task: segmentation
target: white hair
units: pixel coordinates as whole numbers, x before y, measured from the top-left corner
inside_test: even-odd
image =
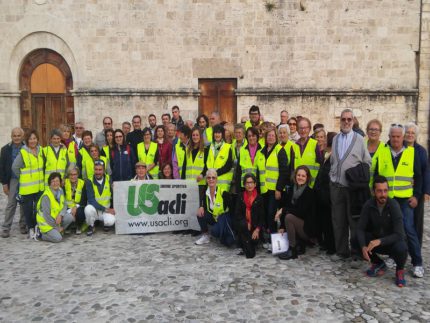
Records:
[[[206,176],[210,175],[216,177],[216,178],[218,177],[216,169],[212,168],[209,168],[206,173]]]
[[[392,130],[395,129],[400,129],[402,130],[402,134],[404,137],[405,133],[405,127],[401,124],[393,123],[392,125],[391,123],[389,130],[389,134],[391,134]]]
[[[340,116],[343,117],[341,116],[345,113],[350,113],[352,114],[352,118],[354,118],[354,114],[352,109],[348,108],[347,108],[343,110],[342,111]]]
[[[278,133],[279,131],[279,130],[284,128],[286,129],[288,134],[290,134],[290,129],[288,124],[282,124],[278,126]]]
[[[418,124],[417,126],[414,122],[407,122],[409,123],[405,124],[405,131],[407,131],[411,128],[415,128],[415,135],[418,136],[419,130]]]

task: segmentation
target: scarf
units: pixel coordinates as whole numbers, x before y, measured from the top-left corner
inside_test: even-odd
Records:
[[[244,191],[243,193],[243,197],[246,208],[246,220],[248,224],[251,224],[251,209],[252,205],[255,200],[257,196],[257,191],[255,188],[249,195],[247,191]]]
[[[307,186],[307,185],[298,186],[296,183],[293,188],[292,204],[295,205],[297,201],[300,197],[304,191]]]
[[[224,141],[222,140],[218,143],[214,141],[213,143],[214,149],[213,151],[214,153],[214,158],[216,159],[220,150],[222,145],[223,145]]]

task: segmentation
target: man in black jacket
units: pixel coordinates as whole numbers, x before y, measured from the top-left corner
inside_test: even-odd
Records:
[[[406,237],[404,232],[402,212],[397,201],[388,197],[388,183],[386,178],[382,176],[376,176],[373,185],[374,197],[367,201],[362,209],[359,223],[357,228],[356,237],[364,259],[372,263],[371,267],[366,272],[367,276],[374,277],[383,275],[387,267],[385,263],[377,254],[385,254],[393,258],[396,264],[396,282],[397,286],[401,287],[405,286],[404,269],[407,257],[407,250]]]
[[[16,195],[18,191],[18,178],[13,173],[11,168],[14,160],[19,153],[23,145],[24,131],[20,128],[14,128],[11,133],[12,141],[6,145],[1,149],[0,162],[0,179],[3,187],[3,191],[8,197],[8,202],[5,211],[4,221],[2,227],[2,237],[5,238],[9,237],[11,228],[17,205]],[[20,208],[20,218],[19,222],[20,226],[20,231],[24,234],[28,232],[24,221],[23,210],[24,209]]]

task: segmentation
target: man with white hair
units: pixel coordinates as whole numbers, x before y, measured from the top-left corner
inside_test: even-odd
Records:
[[[418,278],[422,278],[424,274],[423,262],[421,252],[421,248],[414,222],[414,210],[417,206],[418,202],[422,195],[422,176],[419,156],[413,146],[405,146],[404,140],[405,128],[400,124],[392,124],[389,130],[389,141],[383,148],[379,154],[376,163],[375,176],[380,175],[387,177],[389,185],[389,197],[394,199],[399,203],[403,216],[404,229],[407,237],[408,249],[412,261],[413,269],[413,275]]]
[[[351,208],[351,199],[348,181],[346,177],[346,171],[362,163],[368,164],[370,169],[371,162],[371,158],[366,148],[363,137],[352,130],[354,117],[352,109],[346,109],[342,111],[340,119],[340,133],[334,137],[332,147],[330,175],[330,192],[332,207],[332,219],[336,250],[336,255],[333,256],[333,260],[347,259],[351,256],[351,252],[349,244],[349,236],[353,237],[357,223],[356,219],[353,219]]]
[[[12,141],[1,148],[0,163],[0,178],[3,188],[3,192],[7,195],[8,199],[5,211],[4,221],[2,227],[2,237],[7,239],[10,235],[10,232],[17,205],[16,195],[18,190],[18,186],[19,180],[12,171],[12,164],[19,153],[23,145],[24,133],[22,128],[17,127],[12,129],[11,136]],[[27,230],[22,206],[20,209],[20,217],[19,224],[21,233],[26,234]]]

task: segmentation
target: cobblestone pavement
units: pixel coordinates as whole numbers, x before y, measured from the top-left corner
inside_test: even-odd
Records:
[[[242,256],[236,256],[236,249],[226,249],[214,241],[204,246],[194,246],[195,236],[167,233],[144,235],[115,236],[113,232],[105,233],[99,230],[92,237],[68,235],[63,243],[57,244],[30,241],[19,233],[16,216],[10,239],[0,239],[0,322],[7,322],[76,322],[203,321],[249,321],[272,322],[289,320],[303,322],[327,321],[342,322],[389,322],[393,321],[430,322],[429,247],[428,224],[423,251],[423,256],[426,263],[426,276],[422,279],[414,279],[408,272],[406,288],[399,288],[394,285],[394,270],[390,269],[384,276],[377,278],[366,278],[363,273],[367,265],[360,261],[358,269],[353,269],[350,262],[333,262],[316,248],[311,249],[297,261],[282,261],[260,249],[255,259],[248,260]],[[2,222],[5,199],[3,193],[0,202]]]

